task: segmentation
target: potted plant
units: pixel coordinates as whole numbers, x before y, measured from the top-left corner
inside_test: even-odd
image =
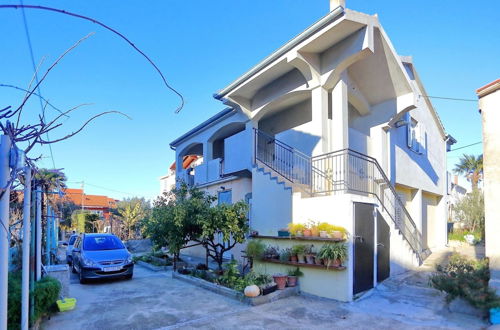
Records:
[[[333,226],[330,224],[326,222],[322,222],[317,225],[317,230],[318,228],[320,237],[324,238],[328,238],[328,234],[332,229]]]
[[[311,236],[315,237],[319,237],[319,230],[318,225],[319,223],[312,220],[309,220],[308,224],[308,228],[309,228],[311,232]]]
[[[305,255],[306,245],[301,244],[297,244],[292,247],[292,254],[296,255],[297,257],[297,262],[302,263],[304,263],[304,259]]]
[[[277,247],[269,246],[265,249],[264,254],[264,258],[269,259],[279,259],[279,248]]]
[[[271,293],[277,290],[277,284],[274,282],[270,282],[265,284],[264,284],[260,286],[260,287],[262,294],[262,295],[266,295]]]
[[[285,262],[289,262],[291,257],[291,249],[289,248],[285,248],[287,249],[282,250],[279,257],[280,261]]]
[[[331,238],[338,240],[343,240],[347,232],[345,228],[340,226],[337,226],[333,225],[330,232],[331,236]]]
[[[251,240],[247,243],[246,250],[246,256],[253,261],[254,260],[258,260],[262,259],[266,250],[266,247],[264,243],[260,240]]]
[[[305,225],[300,223],[289,223],[288,225],[288,229],[292,236],[302,237],[305,227]]]
[[[323,260],[318,256],[318,253],[317,253],[314,258],[314,263],[317,265],[321,265],[323,264]]]
[[[316,254],[314,251],[314,246],[312,245],[308,246],[306,246],[304,253],[305,255],[306,263],[310,264],[314,264],[314,258]]]
[[[278,291],[279,290],[283,290],[286,286],[288,276],[284,274],[279,273],[273,275],[274,282],[276,283]]]
[[[283,229],[278,230],[278,237],[288,237],[290,236],[290,232],[287,228],[283,228]]]
[[[326,264],[328,269],[331,266],[336,267],[340,267],[343,261],[347,260],[347,244],[339,242],[334,242],[336,243],[325,244],[320,250],[317,257],[323,259],[324,264]]]
[[[296,269],[290,269],[288,272],[288,278],[287,285],[290,287],[294,287],[297,285],[297,281],[298,277],[303,276],[303,272],[297,267]]]

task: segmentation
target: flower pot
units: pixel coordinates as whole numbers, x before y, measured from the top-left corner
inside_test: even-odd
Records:
[[[290,257],[290,261],[293,262],[298,262],[298,258],[297,255],[291,255]]]
[[[309,264],[314,264],[314,254],[307,254],[305,255],[306,259],[306,263]]]
[[[335,239],[339,240],[343,239],[343,233],[340,231],[332,231],[332,234],[331,235],[333,239]]]
[[[304,237],[311,237],[312,235],[312,233],[310,229],[304,229],[303,233]]]
[[[319,228],[311,228],[311,235],[314,237],[318,237],[320,234],[319,230],[317,229]]]
[[[282,290],[285,289],[287,281],[288,276],[286,275],[273,275],[274,282],[277,284],[277,288],[278,290]]]
[[[326,231],[320,231],[319,234],[320,237],[323,238],[328,238],[328,232]]]
[[[316,257],[315,256],[314,261],[316,265],[321,265],[323,264],[323,260],[320,258]]]
[[[297,284],[297,276],[288,276],[287,286],[288,285],[290,287],[295,287]]]
[[[305,263],[305,254],[297,254],[298,263]]]
[[[277,287],[276,283],[275,285],[270,286],[262,288],[262,295],[266,295],[271,293],[275,291],[276,291]]]
[[[329,259],[323,259],[323,263],[328,267],[326,268],[332,267],[336,268],[341,266],[341,261],[338,259],[333,260]]]

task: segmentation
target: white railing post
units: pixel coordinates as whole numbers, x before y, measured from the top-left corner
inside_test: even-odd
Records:
[[[8,231],[9,223],[9,211],[10,189],[9,181],[10,177],[9,160],[11,145],[11,141],[10,137],[2,134],[0,142],[0,189],[2,189],[3,194],[0,200],[0,330],[7,329],[7,310],[8,294],[8,267],[9,235]]]
[[[21,330],[27,330],[29,326],[29,279],[30,257],[31,226],[30,222],[31,198],[31,169],[27,165],[24,170],[25,176],[23,211],[23,230],[22,253],[22,302],[21,325]]]
[[[41,204],[42,194],[42,188],[39,184],[36,188],[36,227],[35,225],[36,231],[36,245],[35,249],[36,253],[36,279],[37,281],[41,279],[42,253],[42,223],[41,219],[42,215],[42,208]]]

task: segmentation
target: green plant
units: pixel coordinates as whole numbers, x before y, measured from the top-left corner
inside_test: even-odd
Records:
[[[218,282],[223,285],[227,287],[232,288],[238,291],[243,291],[246,285],[246,280],[242,277],[236,260],[232,260],[230,263],[226,264],[222,275],[218,277]]]
[[[267,246],[264,252],[264,257],[268,259],[278,259],[280,254],[279,251],[279,247]]]
[[[483,233],[484,231],[485,216],[484,207],[484,196],[483,192],[478,189],[474,189],[471,193],[468,194],[458,201],[456,205],[453,206],[453,210],[457,219],[463,223],[470,231]]]
[[[249,272],[245,277],[245,280],[247,285],[256,285],[260,287],[270,283],[274,281],[271,275],[265,274],[261,274],[251,271],[253,272]]]
[[[49,313],[59,297],[59,295],[61,288],[60,282],[50,276],[46,276],[35,283],[35,287],[33,292],[29,294],[34,297],[35,303],[35,312],[34,319],[30,320],[32,324],[41,317]],[[8,310],[7,314],[8,320],[8,329],[18,329],[21,321],[21,274],[18,272],[14,273],[10,273],[8,279]]]
[[[297,267],[298,268],[288,270],[288,276],[293,276],[300,277],[304,275],[302,271]]]
[[[300,254],[304,254],[306,250],[307,246],[303,244],[299,244],[292,246],[291,250],[292,254],[296,255]]]
[[[429,285],[447,294],[446,298],[447,302],[451,302],[455,298],[460,297],[466,300],[473,306],[482,309],[487,309],[496,307],[500,307],[500,297],[495,294],[494,290],[490,289],[488,285],[490,275],[488,259],[478,260],[479,261],[472,260],[457,254],[455,254],[450,257],[449,263],[444,267],[440,266],[437,267],[437,273],[430,277],[429,281]]]
[[[344,242],[336,242],[335,243],[331,243],[323,245],[317,255],[318,258],[327,260],[327,268],[333,260],[338,260],[342,262],[346,260],[348,255],[347,246]]]
[[[260,240],[250,240],[247,245],[246,250],[246,256],[255,260],[259,260],[263,258],[264,252],[266,249],[266,245]]]
[[[292,236],[296,236],[298,232],[303,232],[306,227],[304,224],[298,223],[289,223],[288,225],[288,229],[290,232]]]
[[[471,184],[473,190],[477,189],[479,183],[483,178],[483,155],[476,156],[472,155],[463,154],[463,156],[461,157],[453,170],[454,174],[464,175]]]
[[[482,236],[481,232],[475,231],[477,232],[474,232],[466,230],[454,230],[453,232],[449,233],[448,234],[448,239],[450,240],[454,240],[458,241],[465,242],[465,240],[464,236],[470,234],[474,236],[476,241],[481,241],[482,237]]]
[[[279,256],[280,261],[286,262],[289,261],[291,254],[291,249],[289,248],[285,248],[287,249],[283,249]]]

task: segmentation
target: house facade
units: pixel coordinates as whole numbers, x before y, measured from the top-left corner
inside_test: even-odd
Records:
[[[226,202],[246,201],[250,204],[249,225],[266,243],[289,248],[292,240],[283,241],[276,237],[279,229],[286,228],[289,223],[305,223],[309,220],[327,222],[345,227],[349,234],[347,240],[349,258],[343,271],[303,268],[305,275],[301,280],[301,291],[348,302],[358,293],[371,288],[391,274],[396,274],[420,264],[433,249],[445,246],[447,239],[447,190],[446,151],[451,141],[428,98],[410,57],[398,56],[377,17],[349,10],[334,2],[329,13],[219,92],[213,95],[227,107],[171,143],[179,165],[187,155],[197,155],[204,160],[190,172],[176,166],[176,179],[198,186]],[[259,263],[255,267],[267,272],[285,272],[283,265]],[[231,250],[232,257],[241,260],[242,246]]]

